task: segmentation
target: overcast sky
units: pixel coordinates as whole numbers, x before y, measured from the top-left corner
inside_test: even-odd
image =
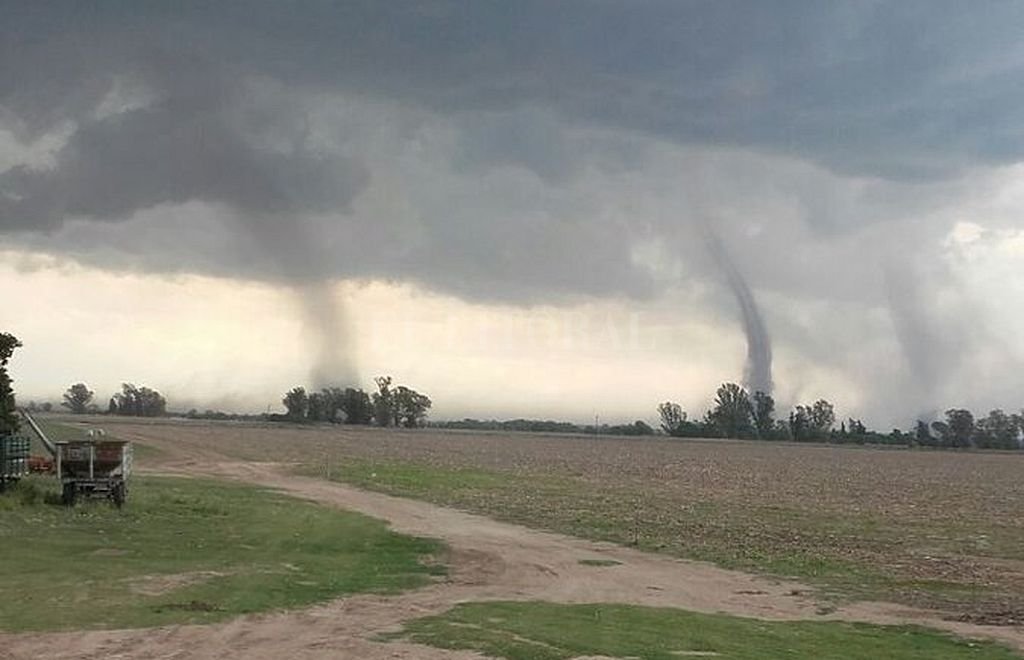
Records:
[[[26,342],[12,366],[22,398],[55,399],[70,382],[85,380],[104,398],[126,379],[165,391],[173,407],[278,408],[281,391],[298,383],[359,382],[386,372],[435,398],[435,417],[548,416],[578,419],[651,419],[657,402],[671,398],[699,416],[721,381],[769,382],[781,407],[827,396],[840,411],[883,427],[908,427],[916,416],[955,405],[1016,410],[1024,404],[1024,221],[1024,4],[1017,2],[685,2],[538,1],[304,2],[232,2],[0,2],[0,283],[11,304],[0,305],[0,325]]]

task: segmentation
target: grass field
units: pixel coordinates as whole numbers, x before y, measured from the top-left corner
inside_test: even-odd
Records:
[[[73,420],[62,422],[36,415],[34,419],[42,430],[52,442],[87,439],[87,430],[94,428],[104,428],[104,423],[77,422]],[[31,441],[31,453],[38,456],[49,457],[47,450],[27,423],[22,422],[19,434],[29,437]],[[136,444],[133,448],[133,454],[135,459],[144,461],[159,456],[159,450],[145,444]],[[115,434],[106,434],[106,438],[112,440],[118,439]]]
[[[1018,512],[1024,497],[1024,455],[919,451],[767,443],[578,437],[545,435],[216,424],[154,423],[130,427],[154,439],[155,446],[217,453],[228,457],[301,464],[303,471],[385,492],[424,499],[528,525],[751,570],[800,578],[839,598],[872,598],[946,609],[965,621],[1006,625],[1024,621],[1024,519]]]
[[[128,505],[120,512],[104,502],[85,503],[70,509],[48,503],[57,498],[55,481],[39,477],[26,480],[0,498],[0,631],[148,626],[174,623],[215,621],[243,613],[302,606],[357,592],[392,592],[424,585],[444,569],[433,561],[443,549],[437,542],[395,534],[378,520],[315,505],[255,488],[214,481],[147,477],[134,480]]]
[[[513,660],[568,660],[579,657],[640,658],[647,660],[677,660],[684,657],[718,657],[733,660],[769,660],[799,658],[822,660],[970,660],[1011,660],[1019,657],[1008,649],[993,644],[965,641],[924,629],[827,622],[771,622],[720,615],[710,615],[674,610],[611,605],[558,605],[543,603],[492,602],[460,605],[442,615],[412,621],[396,636],[440,648],[477,650],[491,657]]]

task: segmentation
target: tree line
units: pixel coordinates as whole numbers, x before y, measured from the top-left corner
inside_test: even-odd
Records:
[[[8,363],[15,350],[23,345],[15,336],[5,332],[0,334],[0,436],[16,434],[21,426],[16,410],[16,405],[13,387],[13,381],[10,377],[7,368]]]
[[[269,417],[275,421],[312,422],[327,422],[360,425],[371,425],[413,428],[424,426],[432,402],[429,397],[403,385],[393,386],[393,380],[389,375],[373,379],[378,391],[369,394],[361,389],[332,387],[310,392],[303,387],[295,387],[285,394],[282,401],[287,411],[286,415]]]
[[[361,389],[332,387],[310,392],[303,387],[296,387],[287,392],[282,399],[287,414],[241,415],[209,410],[202,413],[194,409],[184,415],[190,419],[261,419],[273,421],[333,422],[359,425],[400,426],[410,428],[424,426],[432,402],[429,397],[403,385],[393,386],[391,377],[384,376],[374,379],[378,390],[370,395]],[[121,391],[111,397],[105,412],[112,415],[154,417],[167,415],[167,399],[155,389],[124,382]],[[94,402],[95,392],[83,383],[75,383],[63,393],[61,405],[74,414],[99,414],[103,412]],[[51,404],[33,405],[31,409],[49,412],[52,408]]]
[[[946,448],[966,448],[971,447],[991,449],[1022,449],[1021,439],[1024,434],[1024,410],[1019,414],[1008,414],[1000,409],[991,410],[986,417],[976,419],[969,410],[957,408],[946,410],[944,420],[935,421],[929,424],[919,419],[914,432],[914,439],[919,445]]]
[[[794,407],[784,418],[776,418],[775,401],[768,393],[757,391],[751,393],[733,382],[719,386],[712,406],[701,419],[691,419],[678,403],[667,401],[657,406],[661,433],[676,437],[700,437],[899,445],[957,449],[964,448],[1024,450],[1024,411],[1012,414],[996,408],[980,419],[963,407],[947,409],[941,421],[918,420],[913,430],[882,433],[867,428],[859,419],[849,418],[836,425],[835,407],[825,399]],[[432,399],[404,385],[393,386],[392,377],[384,376],[373,379],[378,391],[369,394],[361,389],[332,387],[312,392],[298,386],[287,392],[282,399],[287,411],[286,415],[265,415],[263,419],[369,425],[413,427],[425,426]],[[431,424],[440,428],[483,430],[559,432],[624,435],[653,435],[657,431],[641,420],[631,424],[582,426],[566,422],[518,419],[501,422],[467,419]],[[151,388],[123,382],[121,391],[110,397],[106,414],[150,417],[167,415],[166,397]],[[17,433],[19,426],[13,384],[6,367],[15,350],[23,345],[14,335],[0,331],[0,435]],[[63,393],[61,405],[76,414],[101,412],[93,401],[96,394],[83,383],[74,383]],[[199,418],[252,418],[213,411],[202,413],[192,410],[187,416]],[[51,411],[51,404],[30,405],[31,410]]]
[[[94,402],[95,392],[83,383],[74,383],[63,393],[61,405],[74,414],[100,414],[104,412],[111,415],[149,417],[163,416],[167,414],[167,402],[165,397],[157,390],[144,386],[137,386],[132,383],[123,383],[121,391],[110,397],[105,412]],[[53,407],[43,403],[38,409],[48,412]]]
[[[809,404],[795,406],[784,418],[776,418],[774,398],[761,391],[750,392],[735,383],[725,383],[718,388],[711,409],[699,420],[690,419],[679,404],[669,401],[658,405],[661,432],[674,437],[698,437],[866,444],[878,444],[950,448],[1023,449],[1024,411],[1019,414],[1008,414],[999,409],[991,410],[986,417],[976,419],[969,410],[957,408],[946,410],[944,419],[929,423],[920,419],[912,433],[894,429],[887,434],[868,429],[859,419],[848,418],[837,423],[834,405],[823,398]]]

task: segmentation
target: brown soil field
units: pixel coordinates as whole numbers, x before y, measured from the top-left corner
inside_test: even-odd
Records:
[[[1024,651],[1024,628],[1007,618],[985,621],[962,615],[994,602],[996,594],[1018,590],[1017,582],[975,587],[981,599],[944,609],[852,599],[830,600],[803,581],[759,575],[671,557],[735,541],[754,567],[774,553],[831,558],[847,537],[819,546],[792,530],[810,530],[839,514],[850,530],[861,530],[877,553],[901,548],[897,533],[888,546],[878,540],[904,524],[931,529],[931,542],[949,552],[949,532],[965,522],[989,530],[997,521],[1008,526],[1010,536],[995,538],[986,548],[998,547],[1019,530],[1019,520],[998,520],[998,511],[1009,512],[1021,460],[1014,456],[851,450],[824,447],[572,437],[306,428],[232,424],[103,422],[113,434],[143,444],[138,467],[147,472],[210,476],[241,480],[389,521],[396,531],[441,539],[449,548],[450,576],[441,583],[393,597],[356,596],[301,611],[247,616],[223,623],[134,630],[0,634],[0,658],[430,658],[479,656],[380,640],[379,636],[416,617],[443,612],[458,603],[491,600],[534,600],[561,603],[621,602],[772,619],[838,620],[927,625],[970,636],[990,637]],[[945,558],[956,569],[977,564],[1012,580],[1020,561],[975,552]],[[460,505],[462,509],[489,510],[490,518],[326,480],[329,476]],[[581,534],[628,542],[634,534],[641,549],[534,529],[572,526]],[[906,571],[918,571],[934,562],[907,550],[920,536],[905,534]],[[893,520],[883,533],[864,522],[875,517]],[[757,537],[742,543],[756,522],[772,542]],[[958,505],[954,512],[932,510],[933,501]],[[869,573],[853,561],[846,568],[858,578]],[[604,517],[604,527],[586,519],[585,510]],[[695,521],[694,539],[676,534]],[[757,513],[774,509],[785,514],[762,520]],[[970,585],[978,573],[952,574]],[[663,519],[668,505],[685,514]],[[523,518],[528,526],[493,520]],[[967,514],[979,516],[974,522],[955,519]]]
[[[990,625],[1018,626],[1024,618],[1024,456],[1001,453],[964,453],[769,443],[466,432],[192,422],[134,423],[103,419],[111,432],[161,450],[148,460],[196,466],[232,460],[294,464],[296,470],[402,496],[410,496],[528,526],[575,535],[810,583],[827,609],[857,600],[882,600],[942,611],[949,620]]]

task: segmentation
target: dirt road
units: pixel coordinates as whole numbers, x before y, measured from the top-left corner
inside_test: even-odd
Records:
[[[673,607],[770,619],[826,619],[923,624],[969,636],[996,638],[1024,650],[1024,631],[1015,627],[985,627],[943,620],[941,614],[881,603],[857,603],[825,614],[804,585],[772,580],[692,562],[525,528],[454,510],[289,474],[285,466],[227,460],[209,450],[198,463],[194,452],[187,459],[170,447],[162,447],[166,453],[158,469],[164,472],[229,478],[270,487],[310,500],[355,511],[389,521],[396,531],[441,539],[451,548],[451,574],[445,582],[394,597],[362,596],[346,598],[303,611],[244,617],[226,623],[203,626],[174,626],[152,630],[102,631],[41,634],[0,635],[0,658],[218,658],[424,658],[473,658],[473,654],[440,651],[415,645],[374,641],[377,634],[398,628],[404,620],[443,611],[460,602],[491,599],[514,600],[542,600],[567,603],[612,602]],[[580,564],[587,559],[614,560],[618,565],[600,566]]]

